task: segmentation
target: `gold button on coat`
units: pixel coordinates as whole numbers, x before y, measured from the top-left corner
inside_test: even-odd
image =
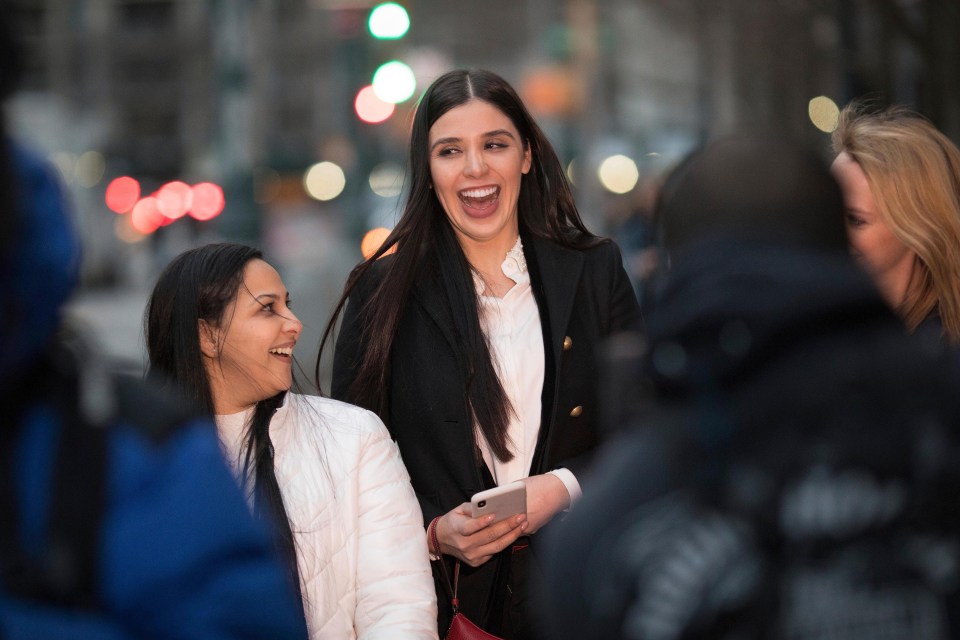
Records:
[[[574,418],[578,417],[582,414],[583,410],[582,406],[578,405],[571,410],[569,415]]]
[[[565,351],[569,351],[572,347],[573,343],[572,339],[568,336],[566,336],[563,341],[563,350]]]

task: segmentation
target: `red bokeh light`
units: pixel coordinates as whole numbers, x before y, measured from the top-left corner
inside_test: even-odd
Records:
[[[208,182],[203,182],[192,187],[192,205],[190,209],[189,214],[194,218],[201,221],[209,220],[221,213],[225,205],[225,201],[223,191],[218,185]]]
[[[111,210],[119,214],[124,214],[130,211],[137,202],[140,196],[140,185],[138,181],[133,178],[126,176],[122,176],[111,181],[106,190],[105,197],[105,204]]]
[[[355,110],[359,118],[368,123],[374,124],[382,122],[386,120],[394,113],[395,105],[382,100],[375,95],[372,85],[363,88],[357,95],[355,102]]]
[[[180,181],[173,181],[162,186],[156,194],[158,209],[162,215],[171,220],[177,219],[185,215],[192,206],[193,198],[193,192],[190,186]]]
[[[159,211],[157,198],[151,196],[142,199],[134,206],[131,212],[131,225],[139,232],[145,235],[152,233],[165,222],[166,218]]]

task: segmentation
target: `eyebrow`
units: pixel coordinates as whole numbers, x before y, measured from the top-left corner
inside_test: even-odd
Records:
[[[506,136],[514,140],[516,140],[515,136],[509,131],[505,129],[499,129],[482,133],[482,137],[488,138],[498,136]],[[430,150],[433,151],[438,146],[445,144],[462,142],[462,138],[458,137],[445,137],[437,140],[431,145]]]
[[[280,294],[272,293],[265,293],[254,296],[253,293],[248,291],[249,294],[255,303],[262,305],[265,303],[262,299],[268,299],[265,301],[271,301],[276,300],[281,298]],[[287,292],[284,299],[289,299],[289,292]]]

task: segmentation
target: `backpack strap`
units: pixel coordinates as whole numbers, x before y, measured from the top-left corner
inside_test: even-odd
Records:
[[[0,583],[5,591],[19,598],[88,611],[98,609],[99,542],[107,497],[108,442],[110,430],[121,425],[134,429],[156,445],[161,443],[197,414],[189,404],[142,380],[113,373],[101,359],[86,352],[81,342],[62,335],[51,344],[34,369],[3,396],[14,409],[11,427],[0,430],[0,473],[4,476],[0,485]],[[44,404],[51,407],[59,423],[43,555],[29,554],[23,545],[16,488],[19,479],[14,476],[17,437],[28,408]]]
[[[92,423],[80,408],[80,379],[70,354],[62,354],[66,367],[57,373],[53,384],[57,396],[55,400],[63,425],[52,489],[47,552],[42,565],[47,599],[87,609],[96,608],[97,596],[100,527],[106,502],[107,425]]]
[[[105,498],[106,430],[89,424],[79,406],[79,389],[76,360],[60,341],[55,341],[19,387],[20,397],[7,396],[17,408],[14,412],[15,418],[2,448],[6,477],[2,488],[0,528],[2,578],[5,590],[15,596],[61,606],[85,609],[95,608],[97,576],[97,545]],[[16,492],[17,478],[13,477],[17,428],[25,417],[29,408],[44,403],[52,408],[60,427],[57,434],[44,553],[38,556],[28,553],[22,544]]]

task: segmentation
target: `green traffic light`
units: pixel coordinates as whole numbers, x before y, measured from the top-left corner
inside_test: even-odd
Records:
[[[403,102],[414,95],[416,88],[416,79],[415,74],[409,65],[401,61],[393,60],[380,66],[374,74],[372,84],[375,95],[384,102],[396,104]]]
[[[388,2],[379,5],[372,10],[369,18],[368,25],[371,34],[378,39],[398,39],[403,37],[409,29],[410,23],[409,15],[404,7],[394,2]]]

